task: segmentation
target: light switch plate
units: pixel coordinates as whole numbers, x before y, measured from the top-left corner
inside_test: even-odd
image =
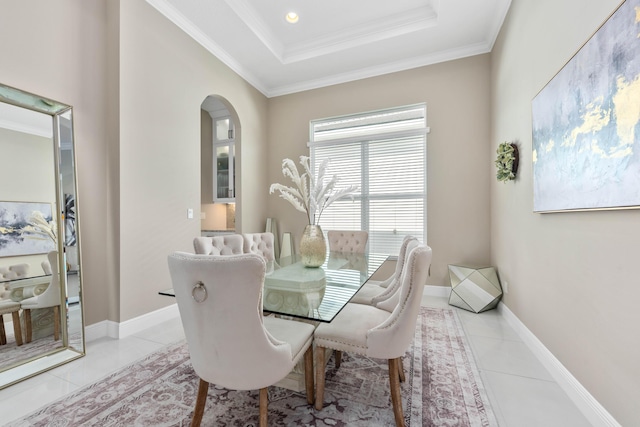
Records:
[[[194,212],[192,208],[189,208],[187,211],[187,218],[189,219],[193,219]]]

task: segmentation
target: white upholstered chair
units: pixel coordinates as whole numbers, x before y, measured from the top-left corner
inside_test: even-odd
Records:
[[[23,278],[27,276],[29,271],[29,264],[23,263],[0,268],[0,345],[6,344],[7,340],[4,322],[4,314],[11,314],[16,344],[19,346],[23,344],[22,331],[19,314],[20,307],[20,303],[11,300],[9,285],[12,280]]]
[[[400,248],[394,274],[387,279],[381,282],[367,281],[354,296],[350,302],[355,303],[373,305],[390,297],[396,292],[400,285],[401,274],[408,254],[413,247],[417,246],[419,242],[414,236],[406,236],[403,241]]]
[[[314,326],[308,324],[272,317],[262,317],[262,292],[266,266],[265,258],[256,254],[246,254],[227,256],[210,256],[177,252],[168,257],[169,269],[193,367],[200,379],[197,400],[191,425],[196,426],[200,424],[204,411],[209,383],[235,390],[250,390],[259,389],[260,403],[259,420],[262,427],[267,426],[267,387],[283,379],[304,355],[307,401],[312,405],[314,392],[312,339]]]
[[[51,272],[51,282],[44,292],[39,295],[22,300],[20,303],[24,313],[25,323],[25,342],[31,342],[32,338],[32,327],[31,310],[53,307],[54,319],[54,340],[58,340],[60,335],[60,307],[62,303],[61,298],[59,269],[58,262],[58,251],[50,251],[47,256],[49,265]],[[43,263],[43,271],[47,269]]]
[[[271,232],[265,232],[261,233],[243,233],[244,243],[244,253],[253,253],[258,254],[264,257],[266,261],[272,261],[275,259],[274,236]]]
[[[195,237],[193,242],[194,248],[196,254],[213,255],[230,255],[243,253],[243,244],[244,244],[242,235],[238,234],[230,234],[224,235],[210,237],[206,236],[201,236]]]
[[[317,357],[316,364],[316,409],[321,410],[323,405],[325,375],[324,368],[325,348],[366,355],[373,358],[388,359],[391,395],[396,426],[404,426],[402,404],[400,394],[400,370],[399,361],[413,340],[417,317],[419,313],[421,300],[431,261],[432,251],[428,246],[420,245],[412,250],[408,256],[401,280],[398,303],[391,307],[349,303],[330,323],[323,323],[317,327],[314,336]]]
[[[334,251],[348,253],[352,252],[359,253],[363,253],[365,252],[368,239],[368,232],[364,231],[344,230],[329,230],[327,233],[330,251]]]

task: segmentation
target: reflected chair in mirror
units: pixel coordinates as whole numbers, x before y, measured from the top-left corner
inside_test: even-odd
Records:
[[[168,265],[193,368],[200,379],[192,426],[199,426],[204,413],[209,383],[232,390],[259,390],[259,426],[267,427],[268,394],[267,388],[286,377],[300,359],[304,357],[307,400],[309,404],[313,404],[313,361],[312,340],[314,327],[310,324],[277,318],[272,316],[264,317],[262,309],[262,293],[266,267],[266,260],[258,254],[245,254],[220,257],[176,252],[168,257]]]
[[[314,339],[316,347],[316,409],[321,410],[323,406],[325,380],[324,363],[326,348],[338,351],[344,351],[364,355],[368,357],[388,360],[391,395],[396,426],[405,426],[400,391],[400,360],[413,340],[417,318],[432,256],[432,251],[428,246],[418,245],[409,253],[402,276],[398,303],[393,307],[374,307],[370,305],[349,303],[330,323],[324,323],[315,328]]]
[[[419,243],[416,237],[408,235],[403,240],[399,252],[394,273],[386,280],[378,282],[369,280],[358,291],[351,300],[350,302],[354,303],[374,305],[378,302],[385,300],[396,292],[399,287],[402,272],[408,253]]]
[[[25,331],[25,342],[32,342],[32,310],[53,307],[54,336],[54,340],[60,339],[60,328],[61,314],[60,307],[62,303],[61,299],[60,280],[58,261],[58,251],[50,251],[47,256],[49,265],[43,264],[43,269],[46,272],[49,268],[51,272],[51,282],[44,292],[39,295],[25,299],[21,301],[21,307],[24,313]]]
[[[274,261],[275,257],[274,236],[271,232],[266,232],[262,233],[243,233],[244,243],[244,253],[252,253],[260,255],[264,257],[266,261]]]
[[[329,246],[331,252],[356,253],[365,253],[368,239],[368,232],[364,231],[350,230],[328,230],[327,235]]]
[[[23,344],[21,323],[19,315],[20,303],[13,301],[10,297],[11,291],[9,287],[10,281],[27,277],[29,270],[29,264],[24,263],[8,266],[10,267],[0,267],[0,300],[0,345],[7,344],[7,339],[4,322],[4,314],[11,314],[14,333],[14,337],[17,347]]]
[[[212,236],[214,237],[204,236],[195,237],[193,242],[194,248],[196,254],[213,255],[227,255],[242,254],[244,241],[242,235],[238,234],[227,234],[229,235]]]

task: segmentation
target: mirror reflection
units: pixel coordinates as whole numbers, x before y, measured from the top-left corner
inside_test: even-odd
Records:
[[[0,388],[4,387],[78,357],[84,355],[83,321],[81,297],[80,260],[74,155],[72,109],[68,106],[8,87],[0,85],[0,151],[4,160],[0,173],[0,249]]]

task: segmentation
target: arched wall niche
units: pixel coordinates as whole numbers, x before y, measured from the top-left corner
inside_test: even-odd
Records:
[[[235,221],[240,218],[241,201],[241,180],[239,179],[241,170],[240,153],[242,134],[241,122],[235,109],[229,101],[221,96],[213,94],[206,97],[201,105],[201,230],[203,234],[216,234],[240,230],[240,224]],[[221,129],[216,130],[216,123],[229,119],[231,133],[228,134],[228,141],[220,141],[219,134]],[[229,154],[227,168],[228,172],[216,173],[216,169],[220,166],[220,150],[224,151]],[[227,181],[222,184],[225,174]]]

